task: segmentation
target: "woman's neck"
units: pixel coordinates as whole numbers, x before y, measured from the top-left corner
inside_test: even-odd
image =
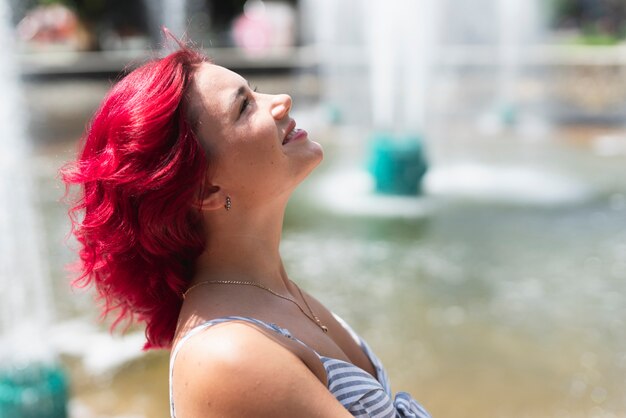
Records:
[[[288,280],[279,251],[284,211],[274,212],[281,215],[260,216],[256,212],[252,217],[235,211],[227,213],[221,213],[218,219],[212,219],[207,222],[206,230],[207,240],[205,250],[198,259],[196,265],[196,273],[191,285],[208,280],[235,280],[255,282],[266,286],[278,292],[286,291]]]

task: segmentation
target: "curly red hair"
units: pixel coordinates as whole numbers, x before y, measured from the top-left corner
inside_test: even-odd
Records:
[[[108,94],[95,114],[81,141],[81,149],[76,160],[61,168],[61,176],[68,189],[73,185],[80,186],[81,193],[69,211],[73,233],[80,244],[78,269],[79,273],[73,284],[80,287],[94,284],[103,305],[103,315],[116,310],[117,316],[113,328],[122,320],[145,322],[147,341],[143,349],[170,348],[182,302],[181,295],[191,279],[196,259],[204,249],[205,241],[200,212],[193,204],[203,186],[208,166],[207,154],[194,133],[193,122],[189,120],[188,95],[195,69],[208,59],[199,52],[181,45],[181,49],[165,57],[148,63],[133,71],[116,84]]]

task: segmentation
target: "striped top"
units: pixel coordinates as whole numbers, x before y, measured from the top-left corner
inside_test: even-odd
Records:
[[[328,389],[335,397],[354,417],[365,418],[431,418],[427,411],[407,393],[400,392],[393,398],[387,374],[380,361],[364,340],[359,337],[342,319],[336,316],[336,318],[352,336],[370,360],[376,371],[377,379],[359,367],[345,361],[324,356],[311,349],[320,358],[327,375]],[[230,321],[243,321],[267,328],[284,336],[292,339],[307,347],[303,342],[292,336],[289,331],[272,323],[268,323],[249,317],[229,316],[208,321],[192,329],[173,348],[170,360],[169,380],[170,406],[171,418],[176,418],[173,397],[172,379],[174,361],[183,343],[193,336],[213,325]]]

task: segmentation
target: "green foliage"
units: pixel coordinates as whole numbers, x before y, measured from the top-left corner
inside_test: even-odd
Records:
[[[552,25],[557,25],[562,22],[580,14],[580,6],[578,1],[572,0],[547,0],[546,4],[549,16],[549,19]]]
[[[579,37],[575,40],[575,43],[578,44],[592,46],[612,46],[618,44],[620,41],[620,39],[614,36],[606,34],[596,34],[594,35],[583,35]]]

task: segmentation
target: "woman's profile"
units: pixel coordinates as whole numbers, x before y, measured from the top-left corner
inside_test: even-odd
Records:
[[[370,348],[345,323],[290,279],[283,265],[279,250],[284,213],[291,193],[323,159],[322,149],[290,115],[292,100],[287,94],[271,95],[255,91],[240,75],[214,64],[198,50],[182,44],[176,52],[150,62],[129,73],[112,88],[94,116],[82,140],[78,157],[61,171],[67,186],[79,185],[81,194],[70,212],[80,249],[80,284],[94,284],[105,305],[105,312],[116,310],[119,320],[132,319],[146,323],[146,348],[170,348],[170,416],[178,418],[205,417],[429,417],[428,413],[406,393],[392,394],[384,368]]]

